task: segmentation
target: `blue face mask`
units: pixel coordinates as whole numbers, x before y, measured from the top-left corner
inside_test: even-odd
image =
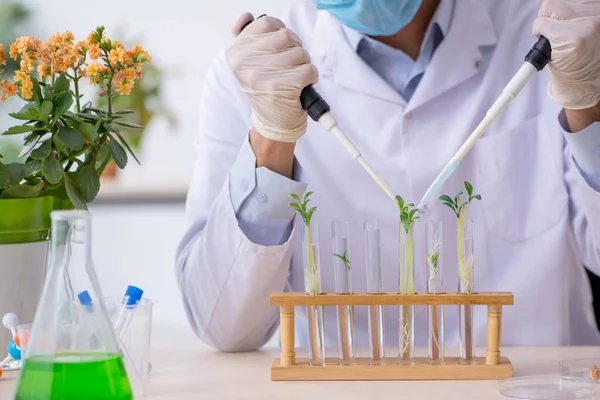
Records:
[[[326,10],[342,23],[348,27],[364,34],[374,36],[389,36],[395,34],[410,22],[417,12],[421,4],[421,0],[312,0],[318,9]]]

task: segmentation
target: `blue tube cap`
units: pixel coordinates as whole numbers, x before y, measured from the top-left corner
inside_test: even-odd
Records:
[[[87,291],[82,291],[82,292],[78,294],[78,296],[80,303],[84,306],[90,306],[92,305],[92,301],[91,296],[90,296],[88,291],[86,290]]]
[[[144,291],[139,288],[134,286],[129,285],[125,293],[123,300],[123,304],[127,306],[135,305],[138,303],[142,296],[143,292]]]

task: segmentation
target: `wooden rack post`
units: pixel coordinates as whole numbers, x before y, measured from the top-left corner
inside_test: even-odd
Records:
[[[514,299],[511,293],[493,292],[489,293],[475,293],[468,295],[461,293],[417,293],[410,295],[404,295],[393,293],[373,294],[363,293],[343,294],[325,293],[315,296],[303,293],[275,293],[270,296],[270,305],[280,307],[281,357],[273,360],[271,367],[271,379],[278,381],[292,381],[365,380],[495,380],[513,377],[513,367],[507,357],[501,356],[500,348],[502,315],[502,306],[513,305]],[[370,365],[369,358],[355,357],[355,365],[340,365],[338,358],[327,359],[324,366],[311,366],[307,359],[297,359],[295,355],[294,332],[294,306],[331,306],[338,307],[347,305],[352,306],[448,305],[458,306],[462,305],[487,306],[487,349],[485,357],[477,357],[474,365],[460,365],[457,357],[445,357],[443,365],[429,365],[427,357],[415,358],[414,365],[400,365],[397,358],[386,358],[386,365]],[[426,336],[429,332],[415,332]]]

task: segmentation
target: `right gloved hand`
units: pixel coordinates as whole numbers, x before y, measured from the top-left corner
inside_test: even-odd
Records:
[[[303,88],[318,81],[318,70],[311,64],[309,54],[303,49],[300,39],[279,20],[273,17],[265,16],[250,24],[241,32],[243,26],[254,19],[251,13],[246,13],[238,19],[232,30],[237,37],[227,52],[227,59],[243,90],[247,93],[252,105],[252,122],[255,130],[267,139],[282,142],[294,142],[304,135],[307,125],[307,114],[301,106],[300,97]]]

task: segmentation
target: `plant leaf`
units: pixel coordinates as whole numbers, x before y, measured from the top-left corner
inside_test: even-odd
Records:
[[[316,210],[318,208],[314,207],[308,211],[307,214],[307,219],[309,223],[311,219],[313,214]]]
[[[10,177],[8,169],[4,164],[0,162],[0,189],[6,189],[10,184]]]
[[[82,133],[78,130],[70,126],[59,126],[58,137],[65,147],[71,150],[80,150],[84,143],[84,139]]]
[[[122,129],[115,125],[110,123],[105,123],[104,125],[106,129],[108,129],[110,132],[119,133],[123,130]]]
[[[52,142],[49,140],[47,140],[44,142],[37,148],[32,151],[30,157],[36,160],[42,160],[49,156],[52,150]]]
[[[59,152],[63,152],[65,148],[65,146],[63,142],[60,139],[58,135],[54,135],[53,138],[53,142],[56,148]]]
[[[1,198],[32,198],[37,196],[40,192],[44,184],[45,183],[40,183],[36,185],[18,184],[11,184],[7,189],[3,191]]]
[[[304,199],[304,203],[307,203],[308,202],[308,198],[315,192],[310,191],[309,192],[305,194]]]
[[[68,91],[70,88],[70,83],[66,76],[62,74],[55,80],[54,87],[54,92],[57,96],[60,93]]]
[[[41,170],[42,161],[29,158],[23,165],[23,173],[25,177],[36,173]]]
[[[142,165],[141,164],[139,160],[133,151],[125,140],[122,136],[121,134],[117,133],[116,134],[120,140],[121,143],[128,151],[138,164],[138,165]]]
[[[17,184],[21,182],[25,176],[26,175],[25,173],[24,164],[20,163],[11,163],[6,165],[9,174],[10,180],[10,185]]]
[[[447,195],[442,195],[438,198],[441,200],[445,202],[452,203],[453,203],[453,201],[451,197]]]
[[[11,135],[20,134],[33,131],[44,130],[44,128],[37,128],[33,126],[27,125],[21,125],[17,126],[14,126],[10,128],[1,135]]]
[[[447,202],[442,203],[447,206],[453,210],[454,211],[456,211],[455,206],[455,204]]]
[[[467,193],[469,197],[471,197],[473,192],[473,188],[471,184],[467,181],[464,181],[464,185]]]
[[[135,112],[135,111],[127,109],[124,109],[117,111],[113,114],[121,115],[134,114]]]
[[[120,169],[124,169],[126,167],[128,160],[127,154],[121,145],[113,138],[111,138],[110,143],[110,147],[113,158],[115,162]]]
[[[454,198],[454,202],[455,204],[459,204],[460,197],[463,193],[462,191],[458,193]]]
[[[53,109],[53,103],[50,101],[45,100],[47,101],[43,101],[39,114],[39,119],[44,122],[47,122],[50,115]]]
[[[91,113],[78,113],[74,115],[78,116],[77,117],[85,119],[96,120],[100,118],[98,116]]]
[[[82,122],[76,127],[83,135],[85,139],[86,140],[91,143],[93,143],[96,135],[97,133],[97,128],[96,126],[86,122]]]
[[[474,195],[472,198],[474,199],[481,200],[481,195]]]
[[[293,198],[299,202],[300,202],[300,199],[298,195],[294,193],[290,193],[289,196]]]
[[[138,124],[133,123],[124,121],[117,121],[114,123],[120,126],[136,129],[144,129],[144,127]]]
[[[43,99],[42,91],[40,85],[38,81],[35,77],[31,77],[31,79],[33,86],[33,92],[34,98],[39,107],[40,106],[41,106]]]
[[[53,100],[54,108],[54,115],[55,121],[59,117],[63,115],[69,109],[73,103],[72,95],[68,92],[62,92],[57,95]]]
[[[10,116],[16,119],[25,120],[40,120],[40,110],[35,102],[27,102],[18,112],[14,113],[9,113],[9,117]]]
[[[100,176],[104,170],[105,166],[107,165],[110,160],[111,153],[110,144],[108,143],[104,143],[98,152],[96,158],[95,169]]]
[[[96,197],[99,191],[100,187],[100,181],[95,169],[90,165],[86,165],[81,168],[79,173],[80,191],[82,197],[87,203],[91,203]]]
[[[62,166],[53,154],[51,154],[43,161],[42,166],[42,171],[43,175],[49,183],[54,184],[58,184],[62,180],[63,172],[63,168]]]
[[[25,141],[25,144],[18,156],[19,158],[23,157],[29,153],[37,144],[41,138],[41,136],[37,135],[33,135]]]
[[[397,195],[395,198],[398,206],[399,210],[402,210],[404,207],[404,201],[402,197]]]
[[[79,190],[75,184],[69,176],[64,172],[63,177],[65,181],[65,188],[68,196],[73,205],[78,209],[87,210],[87,206],[83,199]]]

